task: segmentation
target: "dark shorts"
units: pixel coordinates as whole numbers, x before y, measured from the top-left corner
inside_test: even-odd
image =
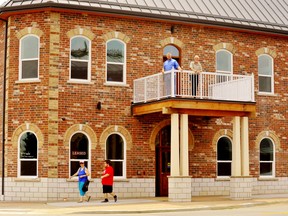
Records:
[[[103,193],[112,193],[113,189],[112,185],[103,185]]]

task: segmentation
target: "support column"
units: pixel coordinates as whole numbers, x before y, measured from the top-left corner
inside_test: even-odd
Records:
[[[170,175],[173,176],[178,176],[180,175],[179,168],[179,114],[171,114],[171,166]]]
[[[241,120],[241,152],[242,152],[241,156],[242,164],[241,163],[242,171],[242,176],[249,176],[249,130],[248,121],[248,117],[242,117]]]
[[[241,176],[241,158],[240,137],[240,117],[236,116],[233,120],[233,134],[232,153],[232,170],[231,175],[234,176]]]
[[[180,175],[183,176],[188,176],[189,174],[189,163],[188,140],[188,115],[186,114],[181,114],[180,119]]]

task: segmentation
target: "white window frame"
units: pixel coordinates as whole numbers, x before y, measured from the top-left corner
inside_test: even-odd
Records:
[[[262,178],[274,178],[275,176],[275,160],[276,162],[275,153],[275,144],[273,140],[269,137],[265,137],[262,139],[261,140],[259,144],[259,177]],[[260,160],[261,148],[261,142],[265,139],[269,139],[271,141],[273,149],[273,161],[262,161]],[[260,170],[261,163],[272,163],[272,174],[268,176],[269,175],[261,175]]]
[[[228,75],[231,74],[232,76],[233,72],[233,55],[230,51],[223,49],[221,49],[216,52],[216,71],[217,73],[228,74]],[[227,71],[219,70],[217,69],[218,67],[217,54],[221,53],[219,52],[228,52],[226,53],[230,54],[230,55],[231,71]]]
[[[222,136],[217,140],[216,147],[217,150],[216,155],[216,159],[217,163],[216,170],[217,178],[230,178],[232,174],[232,169],[233,153],[233,143],[231,139],[229,138],[231,137],[226,136]],[[231,160],[218,160],[218,146],[219,140],[222,138],[226,138],[230,140],[232,151],[231,150],[232,158]],[[231,165],[231,171],[230,169],[231,175],[229,176],[219,176],[218,173],[218,163],[230,163]]]
[[[20,43],[19,48],[20,46],[19,53],[19,81],[39,81],[39,72],[40,50],[40,38],[36,35],[32,34],[28,34],[21,38],[19,42]],[[21,55],[22,51],[22,42],[24,38],[28,38],[26,37],[33,37],[37,38],[38,44],[38,54],[37,52],[38,57],[36,58],[34,58],[22,59]],[[37,60],[37,77],[33,78],[22,78],[23,71],[22,70],[22,62],[25,61],[30,61],[32,60]]]
[[[88,163],[88,167],[86,167],[88,170],[90,174],[89,176],[91,177],[92,176],[91,171],[91,140],[87,133],[86,133],[82,131],[76,131],[70,136],[69,141],[69,172],[68,172],[70,177],[71,176],[75,173],[70,173],[71,167],[71,162],[76,162],[82,160],[83,160],[83,161]],[[88,144],[88,152],[89,156],[88,154],[88,159],[71,159],[71,140],[74,135],[76,134],[79,133],[84,134],[87,138],[89,143]]]
[[[264,54],[262,54],[258,56],[258,77],[259,93],[262,94],[274,94],[274,60],[270,55]],[[271,75],[260,75],[259,66],[259,59],[264,56],[267,57],[271,59]],[[271,92],[260,91],[260,77],[270,77],[271,79]]]
[[[115,176],[114,174],[114,178],[117,179],[126,179],[126,159],[127,161],[126,156],[126,145],[127,145],[125,137],[120,133],[116,132],[113,132],[109,134],[106,139],[105,144],[105,159],[109,159],[112,162],[117,162],[122,161],[122,165],[123,175],[121,176]],[[123,142],[124,159],[123,160],[119,160],[111,159],[107,158],[107,140],[109,137],[109,136],[113,135],[116,134],[120,136],[122,138]],[[115,169],[114,166],[113,169]]]
[[[105,55],[106,67],[105,80],[107,84],[112,85],[114,84],[119,85],[126,85],[126,54],[127,56],[126,49],[126,43],[121,40],[117,39],[111,39],[106,42],[106,51]],[[107,57],[108,43],[112,41],[117,41],[123,44],[124,46],[124,62],[122,63],[109,62],[107,61]],[[108,81],[108,64],[123,65],[123,82],[113,81]]]
[[[39,160],[38,162],[39,156],[39,140],[37,136],[34,132],[30,130],[26,130],[21,133],[18,138],[18,154],[17,159],[18,163],[17,170],[17,178],[24,178],[33,179],[38,178],[39,170],[38,172],[39,166]],[[28,132],[33,133],[35,136],[37,140],[37,159],[21,159],[20,156],[20,140],[23,134],[27,133]],[[34,176],[22,176],[21,173],[21,161],[36,161],[36,175]]]
[[[80,83],[90,83],[91,81],[91,40],[88,38],[82,35],[77,35],[71,38],[70,39],[69,59],[69,82]],[[88,45],[89,52],[89,56],[88,60],[74,59],[73,60],[71,56],[72,40],[76,38],[83,38],[89,41],[89,47]],[[71,78],[71,72],[72,66],[71,62],[73,61],[80,62],[86,62],[88,63],[87,72],[87,79],[79,79]]]

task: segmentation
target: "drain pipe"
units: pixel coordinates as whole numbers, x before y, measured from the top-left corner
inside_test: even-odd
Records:
[[[1,199],[3,202],[4,198],[4,188],[5,168],[5,121],[6,103],[6,70],[7,48],[7,42],[8,28],[8,24],[7,20],[0,18],[1,21],[5,22],[5,36],[4,40],[5,45],[4,52],[4,61],[3,70],[4,68],[3,75],[3,99],[2,104],[3,102],[2,113],[2,153],[2,188]]]

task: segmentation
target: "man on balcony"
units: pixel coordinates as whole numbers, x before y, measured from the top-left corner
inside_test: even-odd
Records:
[[[172,95],[171,88],[171,81],[172,73],[173,72],[164,74],[165,71],[171,71],[172,69],[177,70],[182,70],[178,63],[175,59],[172,58],[172,54],[169,52],[166,54],[167,60],[164,62],[162,72],[164,75],[164,96]],[[174,73],[174,93],[176,93],[176,88],[177,78],[176,73]]]

